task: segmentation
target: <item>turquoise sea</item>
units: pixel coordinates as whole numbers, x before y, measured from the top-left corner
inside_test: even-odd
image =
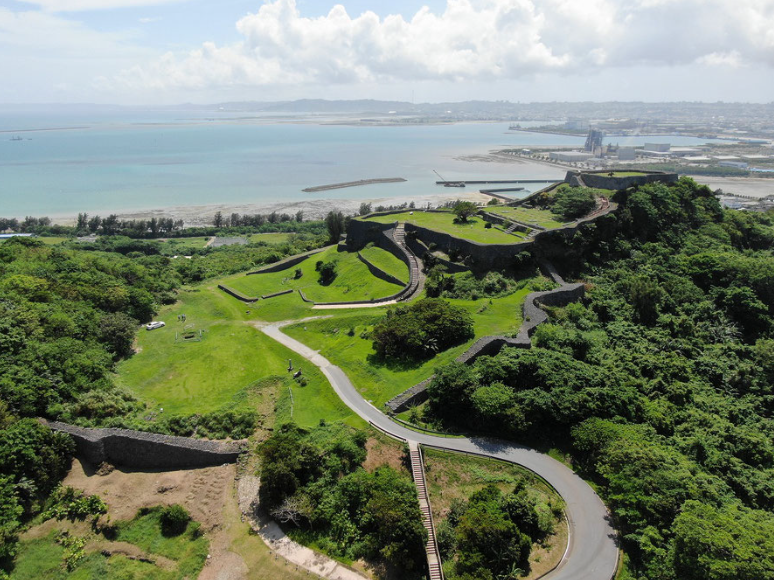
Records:
[[[435,170],[448,179],[562,178],[564,171],[539,164],[511,164],[458,160],[459,156],[487,153],[491,149],[516,146],[582,146],[585,138],[508,131],[508,123],[471,123],[384,127],[335,125],[262,118],[238,118],[232,114],[161,112],[61,115],[4,114],[0,109],[0,215],[7,217],[33,215],[73,215],[84,210],[90,214],[141,210],[190,205],[294,202],[328,198],[360,199],[406,197],[445,192],[436,184]],[[406,182],[346,188],[312,194],[300,191],[309,186],[382,177],[404,177]],[[668,141],[675,145],[690,145],[704,142],[686,137],[615,138],[611,141],[632,145],[648,141]]]

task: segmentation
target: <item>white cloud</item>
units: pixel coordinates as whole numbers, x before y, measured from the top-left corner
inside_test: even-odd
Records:
[[[749,63],[774,65],[774,0],[540,0],[448,0],[445,12],[436,15],[424,7],[409,20],[394,15],[381,18],[371,11],[352,18],[341,5],[334,6],[327,15],[315,18],[301,16],[294,0],[269,0],[254,14],[247,15],[235,24],[244,41],[222,47],[209,42],[186,54],[167,54],[152,63],[127,69],[114,77],[99,80],[103,88],[193,89],[306,84],[354,84],[411,81],[474,81],[511,80],[542,72],[576,73],[583,70],[640,65],[671,66],[698,62],[708,66],[740,66]]]
[[[147,6],[183,2],[187,0],[18,0],[18,1],[36,5],[50,12],[68,12],[94,10],[106,10],[108,9]]]
[[[142,24],[146,24],[161,21],[163,17],[143,17],[138,19],[138,21]]]

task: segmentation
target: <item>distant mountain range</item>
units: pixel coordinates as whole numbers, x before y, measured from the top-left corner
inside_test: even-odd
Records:
[[[144,110],[201,111],[244,113],[368,115],[424,116],[435,118],[493,120],[553,120],[568,117],[606,119],[670,120],[692,122],[717,122],[719,117],[728,120],[770,120],[774,114],[774,104],[746,103],[665,102],[661,103],[639,102],[540,102],[524,103],[505,101],[475,101],[432,103],[413,103],[402,101],[301,99],[303,100],[262,102],[258,101],[228,102],[209,104],[182,104],[170,106],[158,106],[130,107],[114,105],[80,104],[0,105],[0,112],[66,112],[75,113]]]

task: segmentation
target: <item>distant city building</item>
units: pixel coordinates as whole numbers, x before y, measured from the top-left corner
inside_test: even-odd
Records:
[[[585,144],[585,151],[589,152],[593,152],[599,148],[601,148],[604,135],[602,131],[591,129],[588,134]]]
[[[549,159],[564,162],[584,162],[594,157],[592,153],[577,151],[558,151],[549,153]]]
[[[717,164],[722,167],[731,167],[739,169],[748,169],[748,163],[740,161],[721,161]]]
[[[573,130],[585,130],[589,128],[589,122],[587,119],[577,118],[568,118],[565,124],[565,128]]]
[[[668,143],[645,143],[643,150],[649,152],[669,152],[671,145]]]
[[[35,234],[29,233],[2,233],[4,234],[0,234],[0,239],[6,239],[16,237],[31,237]]]
[[[618,159],[621,160],[627,160],[625,161],[635,160],[636,156],[635,147],[618,147]]]

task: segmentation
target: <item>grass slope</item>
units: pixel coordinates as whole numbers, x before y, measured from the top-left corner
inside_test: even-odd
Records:
[[[298,356],[264,335],[254,325],[261,310],[247,306],[219,290],[214,283],[181,292],[178,303],[163,308],[156,319],[167,322],[167,327],[152,331],[140,330],[137,340],[138,353],[118,365],[117,382],[154,406],[163,408],[165,414],[181,414],[204,413],[227,408],[250,408],[254,402],[249,395],[253,389],[260,388],[260,381],[275,376],[281,385],[278,407],[290,415],[290,388],[293,392],[293,419],[303,425],[313,425],[322,418],[333,420],[357,420],[336,395],[321,372],[310,363],[301,366],[308,383],[300,388],[289,376],[287,369],[289,359],[293,359],[295,368],[299,368]],[[201,342],[175,342],[175,334],[190,324],[205,331]],[[304,315],[308,310],[296,295],[274,299],[289,298],[295,301],[286,310],[281,303],[278,313]],[[186,314],[186,324],[177,321],[178,314]]]
[[[402,261],[386,250],[373,246],[362,249],[360,254],[372,264],[385,272],[406,283],[409,281],[409,273],[408,266]]]
[[[512,236],[494,228],[485,229],[483,218],[471,216],[466,223],[454,223],[455,216],[451,211],[445,212],[427,212],[416,210],[412,216],[409,212],[371,217],[367,221],[388,224],[396,221],[413,223],[419,226],[446,233],[456,237],[486,244],[514,244],[523,240],[524,236],[516,231]]]
[[[287,327],[284,332],[318,351],[332,362],[341,367],[364,397],[379,406],[397,394],[432,375],[438,366],[449,363],[462,353],[472,342],[451,348],[424,362],[411,364],[382,362],[375,357],[372,347],[372,341],[365,335],[384,314],[385,308],[337,314],[328,319],[313,321]],[[484,336],[518,330],[522,320],[521,306],[529,289],[525,288],[504,298],[471,300],[449,300],[453,304],[465,307],[471,314],[474,321],[475,340]]]
[[[325,251],[311,256],[299,264],[286,270],[271,273],[251,275],[240,275],[224,280],[223,284],[251,297],[265,295],[289,289],[302,289],[307,298],[315,302],[330,302],[367,300],[385,297],[394,294],[400,290],[400,286],[386,282],[371,275],[366,265],[359,260],[356,253],[338,252],[335,246]],[[321,286],[318,281],[319,276],[315,269],[317,261],[328,262],[332,260],[337,263],[337,278],[328,286]],[[295,269],[300,269],[302,274],[301,278],[295,278]]]
[[[562,221],[560,217],[555,215],[551,211],[542,209],[504,206],[500,207],[494,206],[486,208],[489,212],[527,225],[534,224],[549,229],[553,229],[563,227],[567,223]]]

